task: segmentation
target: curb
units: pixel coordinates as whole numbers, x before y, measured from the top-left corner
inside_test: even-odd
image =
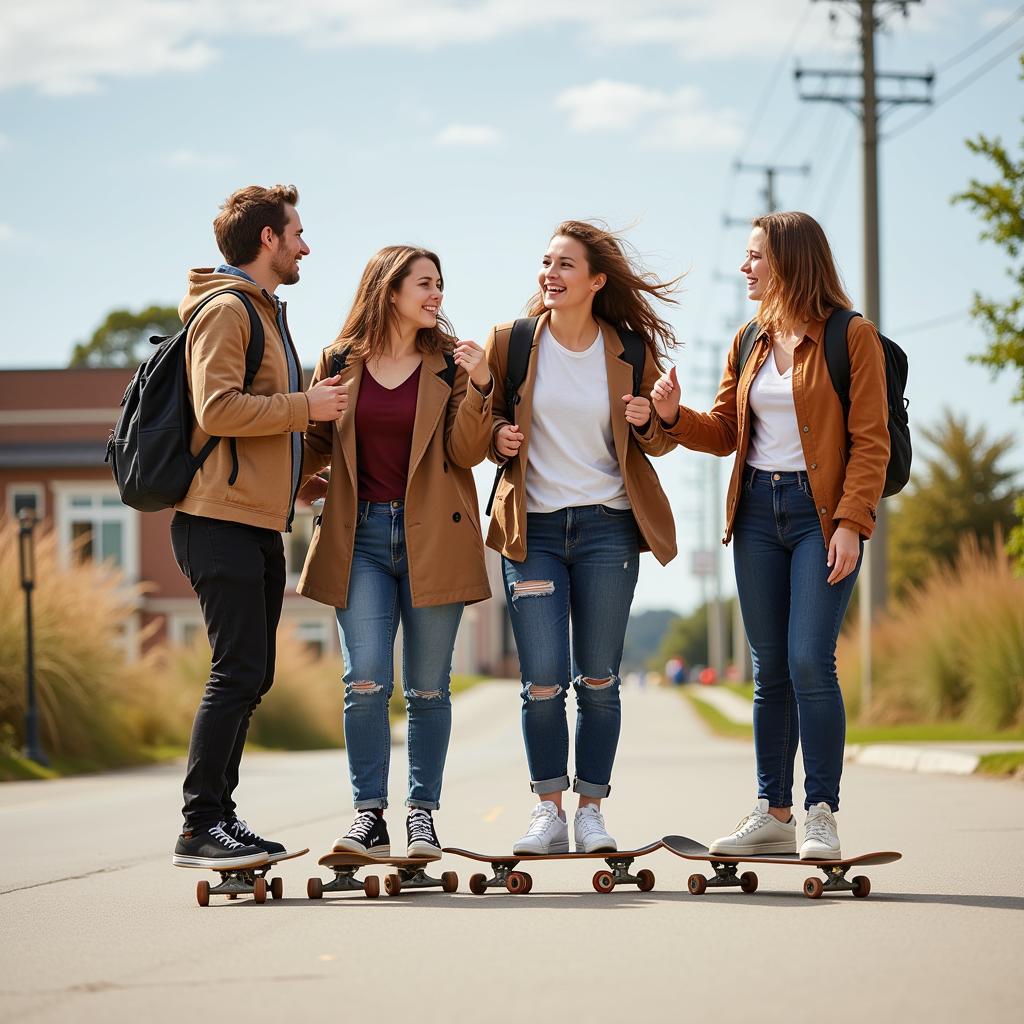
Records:
[[[845,761],[870,766],[917,772],[962,775],[970,775],[975,772],[980,761],[979,755],[964,752],[888,744],[848,745],[845,755]]]

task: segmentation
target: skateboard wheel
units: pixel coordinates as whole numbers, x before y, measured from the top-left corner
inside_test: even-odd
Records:
[[[446,871],[441,876],[442,888],[445,893],[453,893],[457,891],[459,882],[457,873],[450,871]]]
[[[531,874],[525,872],[521,872],[526,881],[526,887],[523,894],[528,894],[532,891],[533,887],[533,879]]]
[[[400,893],[401,889],[401,880],[398,874],[392,873],[385,876],[385,890],[389,896],[394,896]]]
[[[274,900],[281,900],[283,897],[283,879],[280,877],[275,877],[270,884],[270,894]]]
[[[228,901],[229,900],[233,900],[237,899],[237,893],[233,892],[227,894]]]
[[[615,882],[613,877],[609,871],[598,871],[593,877],[592,882],[594,889],[599,893],[609,893],[615,888]]]
[[[477,895],[481,895],[486,892],[487,884],[486,886],[487,878],[483,873],[478,873],[471,876],[469,883],[470,892]]]
[[[805,880],[803,887],[803,891],[806,896],[811,899],[817,899],[822,896],[824,889],[823,883],[816,877],[811,877]]]
[[[744,893],[752,893],[756,891],[758,887],[758,878],[755,872],[745,872],[740,875],[740,882],[741,888]]]
[[[363,881],[364,894],[367,898],[374,899],[378,898],[380,894],[380,881],[378,876],[374,875],[369,875]]]
[[[209,905],[210,897],[210,884],[207,880],[202,880],[197,883],[196,892],[196,896],[197,902],[200,907],[205,907]]]
[[[259,877],[254,880],[253,887],[253,891],[254,901],[259,904],[265,903],[267,896],[267,884],[265,878]]]
[[[854,896],[858,898],[864,898],[868,896],[871,890],[871,884],[869,878],[865,876],[855,876],[852,880],[853,889],[852,890]]]
[[[647,892],[653,890],[655,886],[655,876],[653,872],[648,869],[642,869],[637,873],[638,887],[641,892]]]
[[[528,892],[527,876],[522,873],[517,871],[513,871],[508,875],[505,883],[507,891],[513,894],[518,894]]]
[[[703,875],[697,874],[692,874],[688,880],[688,890],[691,895],[700,895],[706,892],[707,885],[707,880]]]
[[[312,900],[321,899],[323,894],[323,885],[322,880],[318,877],[314,876],[309,878],[307,882],[307,897]]]

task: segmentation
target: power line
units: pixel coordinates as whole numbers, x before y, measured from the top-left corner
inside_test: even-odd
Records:
[[[1024,15],[1024,4],[992,29],[976,40],[966,48],[947,60],[936,69],[936,74],[942,74],[984,46],[1012,24]]]
[[[964,320],[970,315],[970,310],[964,309],[905,327],[893,329],[892,334],[898,337],[916,333],[936,327]]]

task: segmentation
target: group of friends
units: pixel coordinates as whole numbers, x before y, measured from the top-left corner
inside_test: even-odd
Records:
[[[757,802],[733,830],[709,847],[720,854],[794,854],[810,859],[840,856],[837,824],[846,717],[835,665],[836,643],[883,489],[889,450],[884,359],[875,325],[856,317],[849,330],[849,409],[837,397],[824,357],[823,332],[829,313],[851,307],[821,225],[804,212],[774,212],[754,219],[740,270],[757,310],[753,346],[744,345],[745,324],[733,340],[713,407],[705,413],[685,406],[671,353],[678,340],[654,303],[673,303],[678,280],[661,281],[644,268],[619,236],[595,224],[570,219],[558,225],[543,251],[526,319],[493,327],[484,346],[457,337],[442,308],[445,284],[438,255],[421,247],[390,245],[369,259],[338,337],[323,350],[308,390],[278,290],[299,280],[300,261],[309,254],[293,186],[248,186],[230,195],[213,223],[222,265],[192,271],[182,304],[195,453],[212,437],[225,438],[201,466],[173,515],[170,538],[176,563],[199,597],[212,652],[211,674],[194,720],[184,783],[184,825],[172,858],[180,866],[235,870],[286,857],[285,845],[258,835],[238,814],[234,796],[250,718],[274,681],[276,635],[286,582],[282,532],[290,529],[297,500],[322,501],[297,591],[335,608],[344,663],[344,731],[355,813],[335,852],[441,857],[436,823],[451,727],[450,678],[454,645],[464,607],[490,597],[473,467],[488,458],[499,466],[486,544],[501,554],[504,593],[521,667],[521,717],[533,807],[514,854],[568,853],[567,790],[578,797],[571,828],[576,852],[615,851],[601,805],[609,796],[621,721],[619,665],[642,552],[666,564],[677,554],[673,511],[651,460],[681,447],[735,458],[727,498],[725,543],[733,542],[738,593],[753,662]],[[405,846],[394,849],[386,826],[395,640],[403,628],[402,686],[408,713],[409,771]],[[244,387],[250,319],[241,291],[259,316],[267,342],[251,386]],[[799,838],[791,791],[798,745],[805,770],[804,823]],[[573,775],[569,775],[569,692],[576,702]],[[524,329],[529,347],[522,380],[516,380]]]

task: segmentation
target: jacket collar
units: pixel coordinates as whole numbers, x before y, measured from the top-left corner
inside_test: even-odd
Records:
[[[808,340],[816,344],[820,344],[824,336],[825,320],[810,320],[803,340]],[[762,329],[757,336],[757,340],[771,345],[771,341],[767,329]]]

